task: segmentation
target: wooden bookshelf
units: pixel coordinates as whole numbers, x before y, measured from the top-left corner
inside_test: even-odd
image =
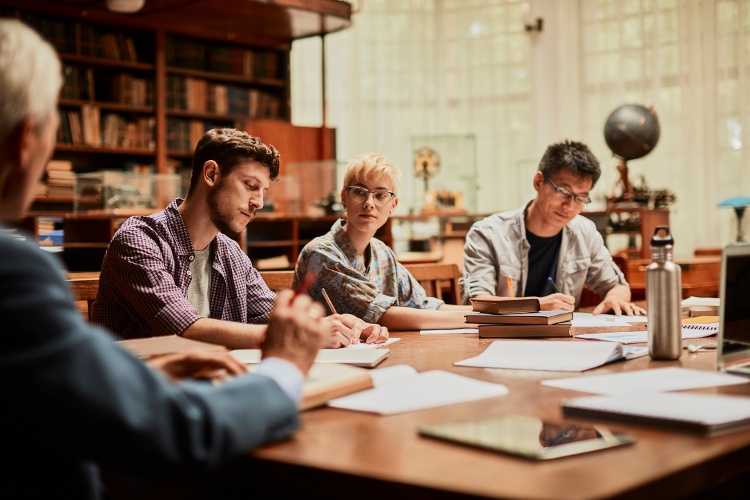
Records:
[[[253,131],[270,127],[256,122],[281,122],[269,130],[282,132],[285,137],[261,136],[263,140],[276,145],[282,141],[290,147],[280,152],[291,161],[333,159],[333,140],[312,136],[306,128],[291,127],[289,56],[292,40],[339,31],[351,25],[351,4],[338,0],[279,0],[272,2],[245,0],[224,0],[220,2],[149,1],[135,16],[108,12],[105,0],[82,2],[76,0],[5,0],[0,8],[0,16],[20,18],[35,28],[57,48],[64,66],[65,84],[60,100],[61,126],[54,158],[73,161],[75,172],[105,169],[129,169],[132,164],[151,165],[156,173],[171,173],[175,167],[187,166],[197,138],[210,127],[230,126]]]

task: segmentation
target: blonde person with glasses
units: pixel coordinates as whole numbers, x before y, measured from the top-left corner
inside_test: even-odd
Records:
[[[475,223],[467,235],[464,250],[464,271],[463,284],[467,298],[483,295],[516,296],[539,296],[543,310],[572,310],[577,307],[584,286],[599,294],[604,300],[593,309],[595,314],[611,311],[616,314],[641,315],[646,312],[631,302],[630,288],[623,275],[614,262],[593,222],[579,214],[591,200],[589,194],[601,175],[599,162],[587,146],[579,142],[565,141],[548,146],[533,180],[536,197],[517,210],[495,214]]]
[[[449,305],[434,297],[429,297],[421,286],[397,259],[393,251],[384,243],[374,237],[377,230],[384,225],[398,204],[397,191],[401,173],[388,158],[375,154],[361,154],[349,162],[344,175],[344,186],[341,192],[342,203],[346,211],[345,219],[337,220],[326,235],[316,238],[304,247],[297,262],[294,281],[295,288],[311,271],[317,276],[309,291],[312,297],[325,305],[324,289],[330,299],[329,312],[348,313],[361,318],[367,322],[380,324],[391,330],[413,330],[443,328],[457,328],[465,326],[464,315],[470,307]],[[363,338],[368,343],[376,339]]]

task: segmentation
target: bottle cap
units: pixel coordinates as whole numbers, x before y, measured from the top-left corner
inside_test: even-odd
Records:
[[[674,241],[668,226],[657,226],[651,239],[651,247],[659,247],[672,246],[674,245]]]

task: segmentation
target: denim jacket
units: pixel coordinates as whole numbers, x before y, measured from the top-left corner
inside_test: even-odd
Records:
[[[530,245],[525,236],[524,214],[530,202],[518,209],[491,215],[473,224],[467,236],[464,249],[463,280],[464,299],[481,294],[509,296],[507,278],[512,277],[518,297],[524,295],[528,270],[528,257]],[[627,285],[624,276],[614,262],[593,222],[584,216],[578,215],[564,227],[558,262],[557,285],[561,292],[575,297],[577,308],[584,286],[602,297],[614,286],[620,284]]]

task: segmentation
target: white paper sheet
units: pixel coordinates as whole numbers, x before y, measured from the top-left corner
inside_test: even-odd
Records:
[[[631,316],[625,315],[603,314],[594,315],[589,313],[583,313],[575,312],[572,322],[572,327],[598,327],[625,326],[640,323],[647,323],[647,316]]]
[[[681,306],[684,307],[699,306],[720,307],[720,298],[698,297],[692,296],[688,298],[681,301]]]
[[[622,343],[622,344],[641,343],[646,343],[648,340],[648,331],[639,331],[637,332],[623,332],[593,333],[576,335],[576,338],[592,340],[598,340]],[[718,321],[713,323],[683,325],[681,331],[682,339],[693,339],[707,337],[718,334],[719,325]]]
[[[477,380],[441,370],[433,370],[416,374],[400,376],[395,379],[377,381],[374,388],[330,401],[328,405],[332,407],[388,415],[471,401],[504,395],[509,392],[504,385]],[[376,381],[376,372],[388,370],[396,367],[389,367],[371,371],[373,377]]]
[[[750,423],[750,399],[745,397],[705,394],[677,393],[656,393],[654,394],[627,394],[616,396],[593,396],[570,399],[562,402],[564,414],[612,418],[627,421],[636,419],[641,423],[650,420],[675,427],[681,425],[694,430],[701,430],[708,435],[747,427]]]
[[[455,366],[469,366],[487,368],[525,369],[532,370],[559,371],[582,371],[593,368],[622,357],[622,348],[621,344],[602,343],[520,340],[522,341],[495,341],[479,356],[456,362]]]
[[[545,380],[541,382],[543,385],[605,395],[612,395],[634,393],[653,393],[747,383],[747,378],[722,373],[672,367],[628,372]]]

